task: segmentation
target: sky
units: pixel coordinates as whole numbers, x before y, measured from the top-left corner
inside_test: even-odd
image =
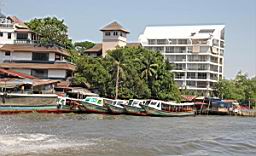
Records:
[[[239,70],[247,74],[251,77],[256,75],[256,0],[40,0],[0,0],[1,10],[6,15],[14,15],[25,21],[38,17],[55,16],[64,20],[69,29],[70,38],[76,41],[80,41],[87,40],[95,42],[101,42],[102,38],[102,33],[98,30],[113,21],[118,21],[122,26],[130,31],[128,42],[138,41],[138,36],[143,33],[146,26],[153,25],[159,26],[166,25],[173,25],[218,24],[226,24],[225,33],[224,76],[229,79],[235,77]]]

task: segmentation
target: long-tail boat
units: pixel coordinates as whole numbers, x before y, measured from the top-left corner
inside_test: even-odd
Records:
[[[141,105],[145,105],[146,101],[144,100],[130,99],[127,105],[122,105],[124,108],[127,114],[134,115],[140,115],[145,116],[146,114],[145,110],[143,110],[145,109],[141,107]]]
[[[89,113],[108,113],[109,111],[107,107],[106,108],[106,103],[112,103],[112,100],[110,99],[99,97],[86,97],[81,103],[82,104],[81,106],[85,108],[85,111]]]
[[[123,114],[125,113],[125,109],[124,109],[123,105],[127,105],[127,102],[124,100],[113,100],[113,102],[108,104],[106,104],[106,106],[108,109],[110,113],[115,114]]]
[[[33,112],[44,113],[64,113],[73,112],[73,111],[70,107],[70,105],[65,105],[65,103],[59,103],[59,99],[57,95],[53,94],[26,94],[6,93],[0,93],[0,114],[4,114],[23,113],[29,113]]]
[[[147,115],[152,116],[170,117],[174,117],[189,116],[194,116],[196,113],[196,111],[194,107],[194,103],[184,103],[168,102],[157,100],[151,100],[151,102],[147,105],[141,105],[141,107],[145,110]]]

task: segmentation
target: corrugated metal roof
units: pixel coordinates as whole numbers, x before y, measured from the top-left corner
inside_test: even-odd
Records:
[[[11,70],[7,70],[0,68],[0,73],[2,73],[12,76],[20,78],[33,79],[35,79],[35,77],[33,77],[33,76],[18,72]]]

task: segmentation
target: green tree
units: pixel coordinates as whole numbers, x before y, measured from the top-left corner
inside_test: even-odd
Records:
[[[221,97],[219,98],[230,99],[236,99],[238,100],[243,99],[247,99],[256,98],[256,81],[254,78],[250,79],[249,79],[247,74],[243,74],[242,72],[239,72],[233,80],[228,80],[224,79],[217,82],[216,86],[217,96]]]
[[[78,56],[75,60],[75,65],[76,63],[77,67],[74,78],[74,83],[77,84],[90,84],[88,85],[92,88],[98,89],[99,92],[101,96],[108,96],[107,90],[107,86],[111,85],[109,83],[111,80],[111,76],[104,66],[104,65],[101,59],[92,58],[88,56],[82,56],[78,55]]]
[[[151,54],[150,53],[148,50],[147,52],[145,52],[143,56],[145,57],[141,58],[139,58],[143,60],[140,60],[142,65],[141,73],[141,77],[145,79],[148,84],[150,88],[152,88],[152,84],[153,80],[157,77],[157,71],[158,65],[155,61],[155,57]]]
[[[107,52],[110,53],[106,56],[106,60],[108,60],[113,63],[113,68],[112,68],[116,76],[115,77],[115,99],[119,98],[118,97],[119,82],[120,76],[121,75],[125,74],[124,73],[125,64],[125,60],[124,53],[123,53],[121,48],[111,51]]]
[[[92,47],[96,44],[89,41],[84,41],[82,42],[76,42],[74,43],[74,47],[78,52],[82,53],[87,49],[93,48]]]
[[[64,20],[60,20],[56,17],[47,17],[43,18],[35,18],[26,23],[26,24],[29,28],[40,36],[40,40],[42,44],[50,44],[55,43],[53,44],[58,44],[65,47],[65,48],[69,49],[73,48],[72,41],[72,40],[68,38],[68,27],[64,24]]]
[[[148,98],[164,100],[173,100],[180,101],[180,93],[178,88],[174,80],[173,74],[169,71],[170,67],[161,54],[157,52],[152,51],[142,48],[130,48],[126,47],[124,48],[118,48],[114,50],[107,52],[106,58],[94,58],[87,56],[74,55],[75,62],[77,65],[77,69],[75,77],[78,82],[84,82],[88,83],[92,86],[99,89],[101,97],[102,96],[113,98],[117,98],[128,99],[133,98],[146,99]]]

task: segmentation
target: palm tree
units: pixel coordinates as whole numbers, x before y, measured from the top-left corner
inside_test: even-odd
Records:
[[[125,58],[124,60],[124,55],[121,48],[114,50],[110,53],[109,54],[108,56],[107,54],[107,59],[109,59],[111,61],[116,72],[116,76],[115,89],[115,99],[119,98],[118,97],[119,83],[120,76],[123,75],[124,71],[125,63],[124,65]]]
[[[145,79],[148,83],[150,86],[151,84],[152,79],[156,77],[157,70],[158,66],[157,62],[156,64],[154,58],[153,59],[152,55],[148,54],[146,55],[145,56],[145,57],[142,61],[141,77],[144,78],[145,78]]]

